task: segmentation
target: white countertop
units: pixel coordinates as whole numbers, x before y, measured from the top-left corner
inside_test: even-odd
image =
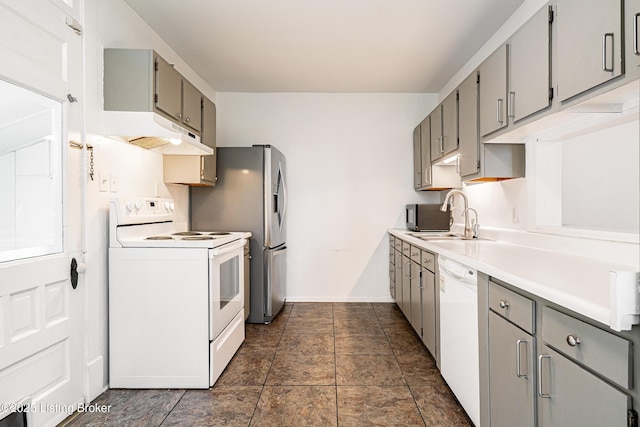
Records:
[[[426,241],[413,236],[410,231],[399,229],[389,229],[389,233],[414,245],[455,260],[495,278],[502,280],[514,286],[616,329],[630,329],[629,322],[637,323],[638,318],[628,319],[632,312],[637,312],[638,293],[637,272],[632,266],[619,265],[590,258],[498,241],[484,240],[466,240]],[[626,305],[631,302],[631,313],[627,307],[620,307],[620,300]],[[618,272],[615,276],[622,279],[613,280],[612,272]],[[627,325],[621,327],[623,316]],[[622,285],[615,283],[622,281]]]

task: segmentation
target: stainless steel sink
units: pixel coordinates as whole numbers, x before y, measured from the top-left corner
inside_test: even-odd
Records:
[[[410,234],[414,237],[427,241],[436,240],[463,240],[465,239],[463,235],[457,233],[447,232],[415,232]]]

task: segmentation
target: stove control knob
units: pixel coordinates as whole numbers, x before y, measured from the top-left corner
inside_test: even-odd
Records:
[[[165,203],[164,201],[164,207],[166,211],[170,211],[172,210],[170,202],[166,201]]]
[[[173,212],[175,209],[175,204],[172,202],[170,202],[170,210]]]
[[[135,206],[133,202],[126,202],[125,206],[128,213],[132,212],[134,210]]]
[[[140,211],[142,209],[143,205],[143,204],[140,200],[136,200],[138,201],[135,201],[135,207],[136,211]]]

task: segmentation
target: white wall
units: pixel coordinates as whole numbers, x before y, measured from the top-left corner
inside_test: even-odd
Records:
[[[435,105],[436,96],[431,94],[271,94],[217,93],[218,146],[244,146],[254,144],[272,144],[282,151],[287,159],[289,200],[288,209],[288,283],[287,298],[292,301],[385,301],[390,299],[388,284],[388,227],[404,227],[404,204],[412,202],[439,202],[439,193],[417,193],[413,190],[412,149],[412,130]]]
[[[86,240],[87,324],[87,344],[85,350],[87,373],[86,395],[91,399],[101,393],[108,383],[108,327],[107,322],[108,302],[108,203],[111,198],[119,196],[151,196],[170,197],[175,198],[178,218],[184,221],[188,220],[188,187],[177,185],[164,185],[162,174],[162,156],[154,152],[100,136],[102,132],[103,48],[110,47],[154,49],[208,97],[214,101],[216,93],[181,60],[177,54],[122,0],[84,0],[84,20],[86,88],[84,96],[86,100],[86,141],[94,147],[94,181],[87,179],[87,197],[86,210],[87,232]],[[117,191],[99,192],[98,181],[100,176],[117,179]]]

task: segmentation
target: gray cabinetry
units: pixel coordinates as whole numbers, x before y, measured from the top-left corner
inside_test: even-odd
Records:
[[[395,293],[393,296],[394,299],[399,308],[402,308],[402,284],[403,270],[402,266],[403,262],[403,256],[401,251],[402,243],[400,239],[396,238],[394,242],[394,246],[395,252],[394,256],[395,258],[394,266],[395,270],[394,279]]]
[[[430,117],[428,116],[420,123],[421,133],[421,156],[422,186],[430,186],[432,183],[431,152],[431,126]]]
[[[437,305],[436,298],[437,295],[435,285],[435,255],[427,251],[421,250],[421,283],[420,288],[421,292],[420,309],[422,321],[422,327],[420,333],[424,344],[434,357],[437,358],[437,318],[436,309]]]
[[[217,180],[216,173],[216,109],[215,104],[206,97],[202,97],[201,142],[213,149],[213,154],[200,156],[186,155],[178,155],[164,156],[163,163],[163,171],[164,183],[183,184],[201,186],[214,186]]]
[[[545,306],[542,315],[542,339],[545,343],[540,346],[538,360],[538,401],[541,426],[591,425],[596,426],[627,426],[628,411],[633,408],[631,397],[623,391],[632,387],[632,369],[633,347],[630,341]]]
[[[401,308],[407,320],[411,318],[411,276],[412,272],[411,268],[410,249],[409,243],[402,241],[402,279]]]
[[[583,0],[558,0],[557,9],[557,85],[559,98],[563,101],[619,76],[624,74],[623,45],[621,26],[622,22],[622,2],[618,0],[591,0],[586,8]]]
[[[395,238],[393,235],[389,235],[389,279],[390,285],[389,289],[391,298],[395,299],[395,250],[394,246]]]
[[[410,288],[410,308],[409,312],[410,316],[408,318],[412,326],[417,333],[421,336],[422,330],[422,317],[421,308],[422,288],[421,273],[420,256],[421,252],[419,248],[411,245],[410,281],[411,279]]]
[[[458,138],[457,93],[455,90],[445,98],[445,99],[431,114],[431,160],[434,161],[439,159],[458,148]]]
[[[413,149],[414,171],[414,188],[418,189],[422,186],[423,182],[422,177],[422,164],[421,141],[421,125],[418,125],[413,132]]]
[[[485,136],[507,125],[506,109],[507,81],[507,46],[503,45],[490,56],[480,65],[479,70],[480,81],[479,86],[480,132],[481,136]]]
[[[468,176],[479,172],[480,166],[480,146],[478,124],[478,93],[477,73],[474,72],[462,82],[458,89],[459,147],[459,167],[460,175],[463,180]]]
[[[548,7],[544,7],[522,26],[511,38],[509,42],[509,90],[507,103],[509,119],[516,122],[550,106],[551,101],[550,92],[550,15],[551,11]]]
[[[186,80],[182,79],[182,123],[197,131],[201,131],[202,123],[202,95],[193,85]]]
[[[535,426],[535,372],[534,368],[535,340],[531,334],[534,328],[533,317],[533,302],[493,282],[489,282],[489,321],[488,325],[489,371],[489,392],[490,418],[492,427]]]
[[[170,116],[177,121],[182,122],[182,77],[174,67],[154,52],[153,57],[155,69],[155,85],[154,89],[155,107],[159,110]]]

